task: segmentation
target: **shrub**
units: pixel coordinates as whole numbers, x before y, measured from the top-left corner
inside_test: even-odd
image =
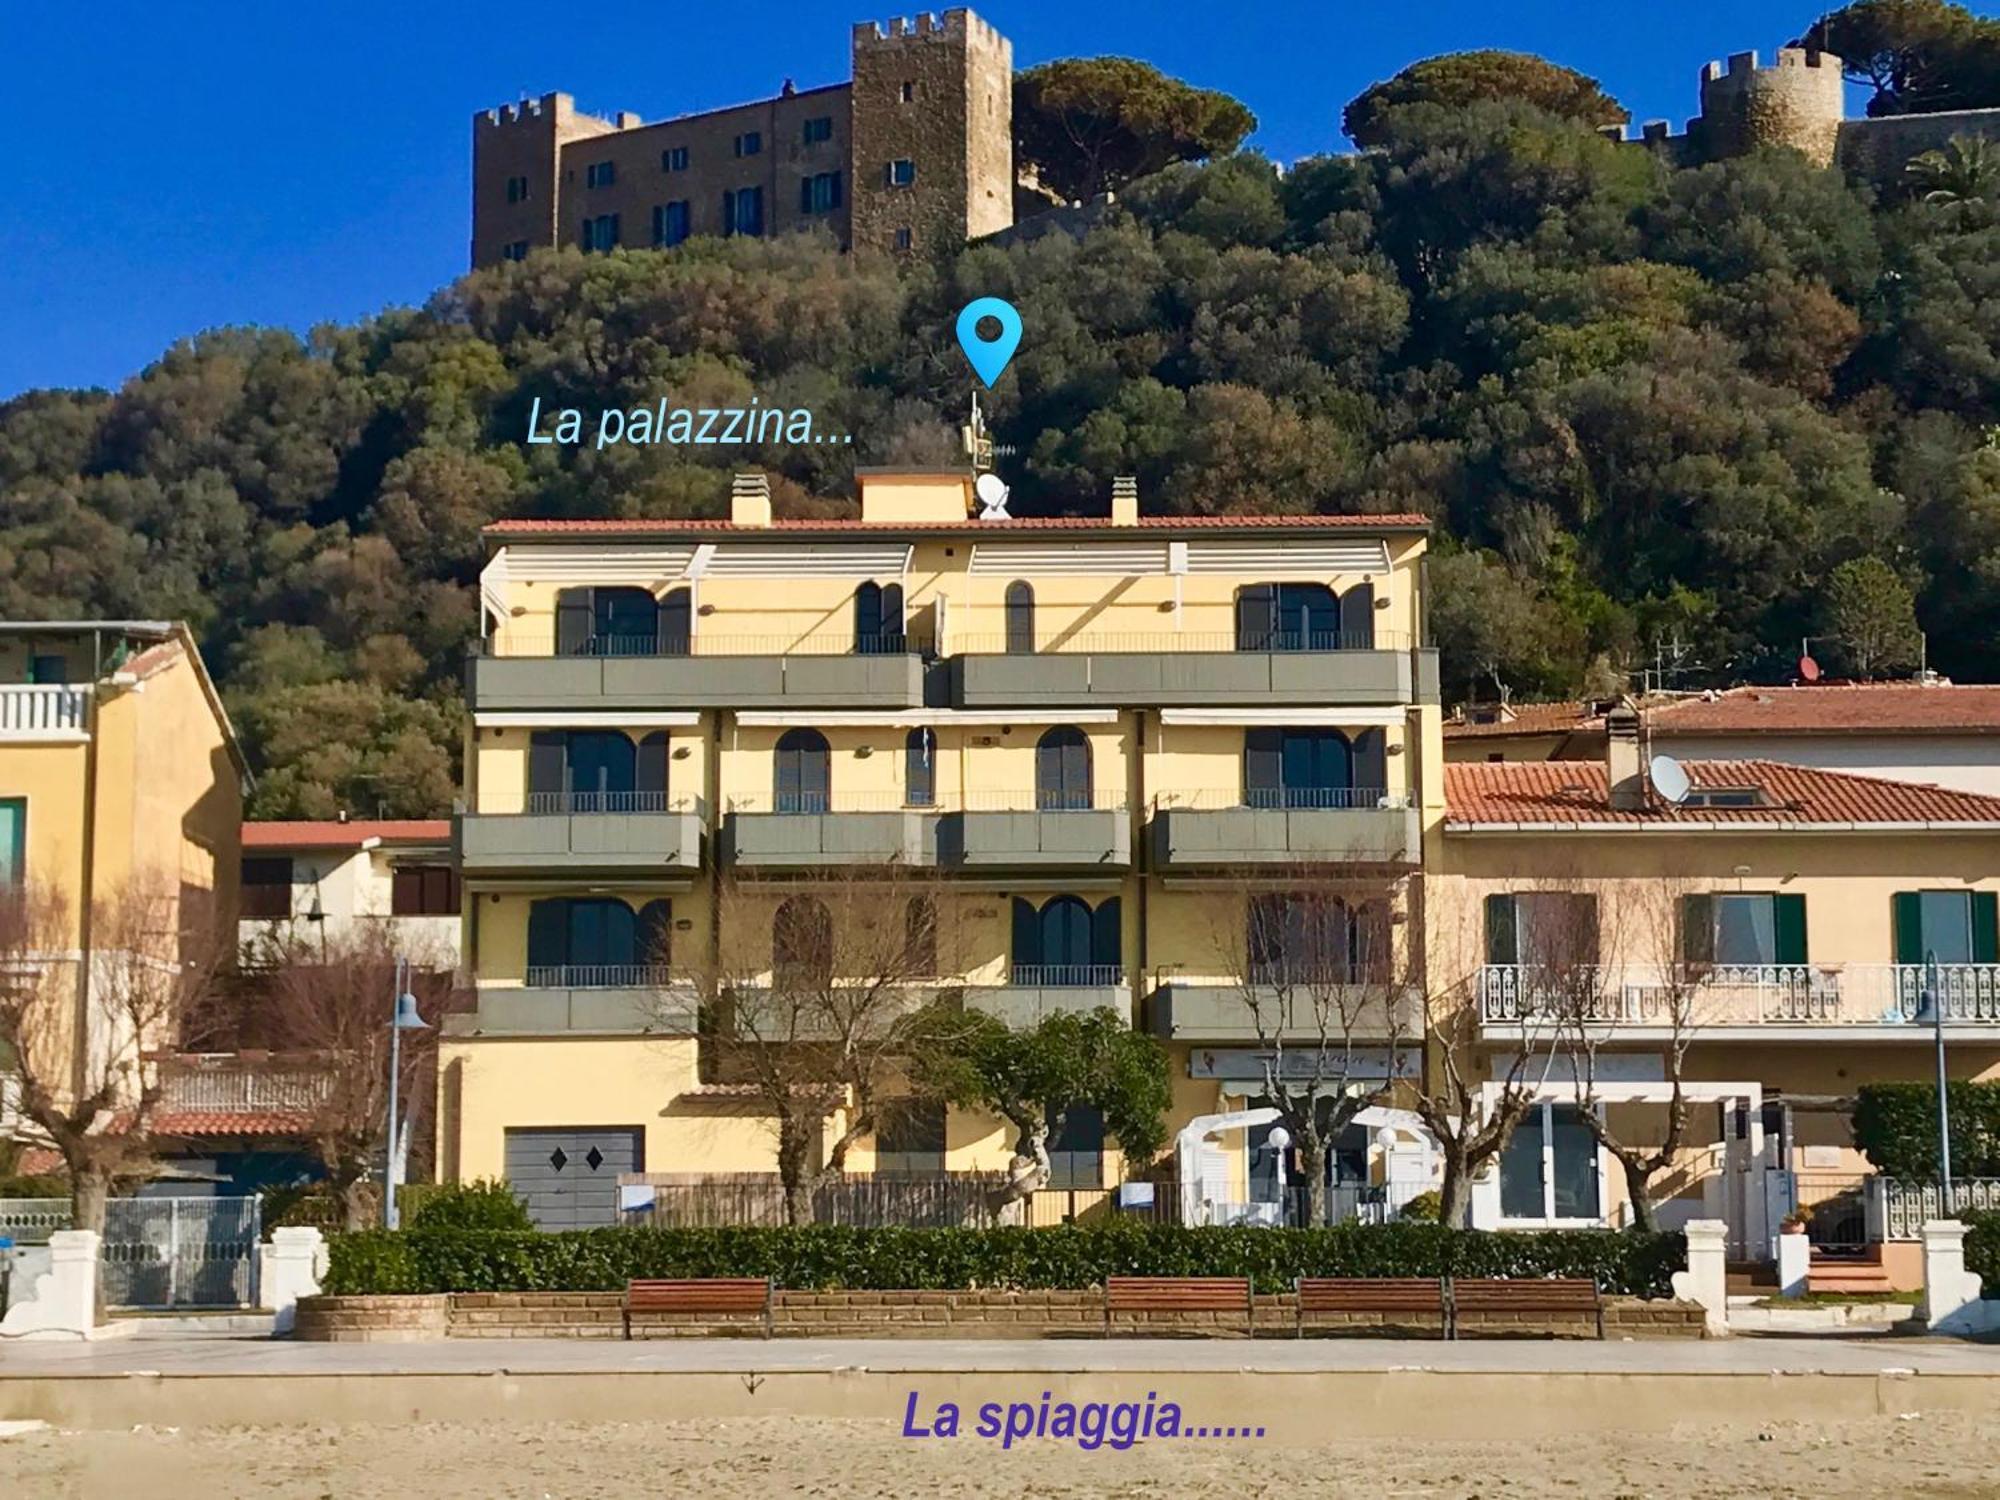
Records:
[[[57,1175],[0,1175],[0,1199],[53,1198],[67,1198],[71,1195],[68,1179]]]
[[[1853,1126],[1854,1142],[1879,1173],[1915,1182],[1939,1177],[1937,1091],[1932,1083],[1901,1082],[1865,1085],[1858,1089]],[[1951,1120],[1951,1147],[1955,1174],[1964,1177],[2000,1176],[2000,1083],[1952,1082],[1947,1091]]]
[[[532,1232],[535,1227],[524,1205],[503,1180],[481,1179],[465,1184],[435,1186],[423,1195],[408,1220],[408,1227],[414,1231]]]
[[[2000,1297],[2000,1211],[1987,1210],[1961,1215],[1969,1227],[1965,1242],[1965,1259],[1967,1268],[1982,1277],[1982,1297]]]
[[[1580,1230],[1499,1234],[1408,1222],[1323,1229],[1201,1228],[1139,1223],[1033,1229],[677,1228],[619,1227],[552,1233],[414,1230],[396,1234],[371,1231],[334,1238],[325,1291],[336,1294],[620,1290],[630,1279],[762,1275],[792,1290],[865,1289],[1087,1288],[1111,1274],[1251,1276],[1260,1292],[1285,1291],[1297,1276],[1483,1275],[1591,1277],[1608,1293],[1661,1297],[1670,1295],[1671,1274],[1686,1263],[1682,1235]]]
[[[1436,1191],[1427,1191],[1410,1199],[1397,1214],[1398,1220],[1406,1222],[1439,1223],[1441,1216],[1442,1202],[1440,1193]]]

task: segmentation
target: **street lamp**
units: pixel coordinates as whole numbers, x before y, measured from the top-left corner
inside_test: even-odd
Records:
[[[1938,1120],[1942,1201],[1941,1214],[1949,1218],[1955,1209],[1949,1134],[1950,1130],[1944,1024],[1946,1008],[1940,969],[1935,950],[1926,951],[1923,985],[1917,1018],[1920,1023],[1928,1017],[1934,1027],[1936,1060]]]
[[[394,1008],[390,1024],[391,1044],[388,1098],[388,1134],[384,1197],[384,1225],[391,1230],[399,1228],[398,1189],[403,1171],[402,1134],[398,1117],[400,1058],[400,1038],[403,1032],[429,1029],[419,1014],[416,999],[408,987],[410,967],[407,958],[399,958],[396,963]]]
[[[1267,1146],[1274,1154],[1279,1225],[1283,1227],[1289,1223],[1289,1218],[1286,1191],[1286,1153],[1292,1143],[1291,1135],[1283,1125],[1276,1125],[1269,1131],[1267,1138]]]

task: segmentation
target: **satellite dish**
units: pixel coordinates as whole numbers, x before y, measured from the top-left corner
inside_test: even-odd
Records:
[[[1009,486],[994,473],[981,473],[975,481],[975,494],[982,507],[979,520],[1000,520],[1009,519],[1006,506],[1010,493]]]
[[[1801,657],[1798,663],[1798,669],[1800,677],[1807,682],[1817,682],[1823,674],[1819,665],[1811,656],[1807,655]]]
[[[1652,757],[1649,766],[1649,779],[1654,790],[1668,803],[1678,805],[1685,800],[1691,789],[1691,781],[1684,767],[1675,759],[1665,754]]]

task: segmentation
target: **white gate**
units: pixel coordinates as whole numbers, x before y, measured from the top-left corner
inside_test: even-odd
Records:
[[[257,1305],[257,1248],[261,1235],[261,1200],[260,1196],[188,1198],[119,1198],[108,1202],[102,1260],[105,1298],[109,1306],[141,1308],[208,1307],[248,1307]]]

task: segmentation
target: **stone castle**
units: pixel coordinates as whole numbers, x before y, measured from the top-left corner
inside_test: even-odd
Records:
[[[696,235],[766,235],[823,225],[844,248],[902,253],[939,241],[955,243],[1009,229],[1015,218],[1011,43],[967,8],[853,28],[851,81],[798,91],[788,82],[776,97],[647,124],[629,111],[606,118],[580,112],[569,94],[553,93],[474,116],[471,262],[476,267],[524,257],[535,248],[575,244],[587,250],[669,246]],[[1666,121],[1647,122],[1634,140],[1684,165],[1727,158],[1764,146],[1793,146],[1813,161],[1882,184],[1896,179],[1909,159],[1960,134],[2000,138],[2000,108],[1872,119],[1846,117],[1841,60],[1831,54],[1786,47],[1767,68],[1752,51],[1703,68],[1699,114],[1676,136]]]

